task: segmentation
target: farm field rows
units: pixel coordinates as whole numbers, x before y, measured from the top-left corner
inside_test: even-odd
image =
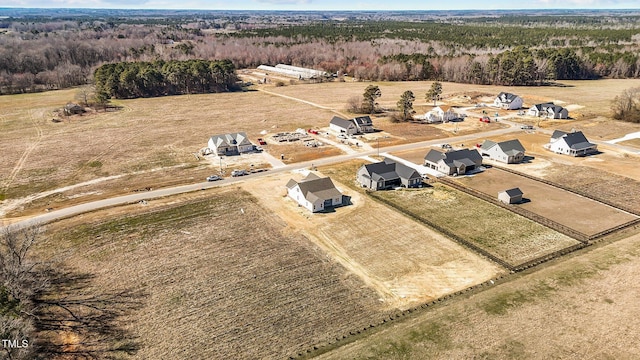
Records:
[[[636,219],[637,217],[614,208],[556,187],[495,168],[490,168],[481,173],[471,176],[457,177],[456,181],[468,187],[497,198],[497,194],[501,191],[517,187],[524,192],[523,198],[529,200],[522,204],[515,205],[578,231],[587,235],[592,235]]]
[[[519,276],[480,293],[455,299],[444,306],[422,313],[375,333],[313,358],[321,360],[356,359],[467,359],[476,358],[499,359],[565,358],[569,359],[600,358],[631,359],[640,356],[640,334],[634,330],[640,328],[640,308],[635,305],[640,286],[637,281],[629,281],[640,276],[640,235],[636,235],[562,261],[551,263],[536,271]]]
[[[263,205],[288,223],[290,231],[300,231],[336,261],[358,276],[370,287],[377,291],[383,304],[389,309],[399,308],[404,309],[424,303],[442,296],[480,283],[504,273],[504,269],[459,245],[436,232],[393,210],[374,201],[363,194],[349,190],[334,177],[335,184],[351,197],[352,205],[338,208],[333,212],[312,214],[287,197],[285,185],[290,178],[299,179],[301,174],[278,174],[265,177],[259,182],[244,183],[245,189],[253,194]]]
[[[148,210],[141,206],[128,215],[103,218],[93,213],[93,221],[72,219],[53,225],[56,235],[40,251],[64,256],[66,265],[83,272],[94,274],[93,286],[82,290],[88,294],[127,288],[146,293],[143,308],[123,320],[142,348],[132,358],[148,359],[177,358],[233,358],[241,354],[243,358],[286,358],[315,344],[344,334],[356,327],[376,323],[385,312],[386,305],[379,303],[377,294],[297,232],[288,231],[280,220],[258,205],[256,199],[239,188],[210,190],[206,196]]]

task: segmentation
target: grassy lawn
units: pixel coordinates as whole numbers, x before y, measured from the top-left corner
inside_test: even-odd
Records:
[[[576,244],[575,240],[501,208],[440,184],[435,183],[433,187],[419,190],[383,191],[370,193],[372,197],[383,200],[403,209],[427,223],[435,224],[456,235],[475,244],[481,248],[513,265],[519,264],[560,249]]]

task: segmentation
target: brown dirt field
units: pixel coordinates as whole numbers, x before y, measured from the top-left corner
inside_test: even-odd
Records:
[[[132,358],[140,359],[215,358],[286,358],[319,342],[325,342],[356,328],[375,323],[385,314],[384,305],[379,302],[377,294],[297,232],[290,231],[282,221],[260,206],[254,197],[234,187],[209,191],[188,196],[194,200],[159,206],[154,200],[149,206],[128,206],[129,212],[123,216],[113,216],[119,209],[85,215],[56,223],[50,229],[51,236],[39,250],[48,255],[63,258],[65,264],[78,271],[96,275],[91,286],[80,290],[85,294],[101,294],[105,292],[126,289],[138,290],[146,293],[143,309],[126,318],[127,329],[133,332],[142,347]]]
[[[0,128],[5,136],[0,146],[3,155],[0,159],[0,168],[8,170],[0,173],[1,195],[7,198],[18,198],[34,193],[117,174],[126,174],[159,168],[167,168],[178,165],[186,165],[186,170],[163,175],[158,171],[150,181],[148,174],[130,175],[126,181],[114,180],[109,188],[99,190],[103,197],[120,193],[125,187],[144,188],[151,182],[153,187],[187,182],[192,178],[200,179],[210,166],[205,160],[196,161],[194,153],[205,146],[210,134],[245,130],[254,142],[262,130],[273,131],[292,130],[323,125],[331,118],[333,112],[283,98],[258,92],[196,95],[117,101],[113,102],[123,107],[121,111],[75,116],[58,123],[51,122],[52,112],[74,98],[75,90],[66,90],[39,94],[0,96],[0,108],[4,109]],[[312,149],[305,148],[298,152],[301,159],[325,156]],[[97,191],[95,187],[84,192]],[[195,168],[202,171],[188,171]]]
[[[457,181],[466,186],[480,191],[491,196],[497,197],[498,192],[518,186],[524,193],[523,197],[531,202],[515,205],[574,229],[587,235],[591,235],[636,219],[637,217],[597,202],[540,182],[494,168],[475,175],[456,178]]]
[[[288,224],[290,231],[301,232],[333,258],[358,277],[370,287],[376,290],[387,308],[408,308],[490,279],[505,271],[498,266],[469,251],[434,231],[368,198],[359,192],[347,190],[348,186],[332,180],[351,197],[353,205],[337,208],[334,212],[312,214],[287,197],[285,185],[290,178],[302,178],[301,174],[274,174],[258,182],[245,184],[245,189],[258,198],[264,207],[270,209]]]
[[[323,360],[338,359],[528,359],[560,358],[565,359],[634,359],[640,357],[640,307],[636,306],[640,283],[632,280],[640,277],[640,234],[588,252],[564,261],[552,263],[543,268],[476,294],[455,299],[447,304],[394,323],[381,331],[314,358]]]
[[[637,139],[633,139],[624,141],[617,143],[619,144],[632,147],[639,148],[640,148],[640,139],[636,138]]]
[[[283,162],[287,164],[308,161],[331,156],[340,155],[344,153],[341,149],[326,144],[318,147],[306,147],[302,141],[298,141],[290,143],[274,144],[270,143],[269,145],[263,146],[266,152],[279,159],[282,153],[285,156]]]

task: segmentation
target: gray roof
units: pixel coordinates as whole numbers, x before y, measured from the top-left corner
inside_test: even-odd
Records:
[[[387,181],[399,178],[408,179],[412,179],[421,178],[420,174],[414,169],[401,163],[396,162],[390,159],[385,158],[384,161],[363,165],[372,180],[377,181],[381,179]]]
[[[559,130],[555,130],[551,136],[552,141],[553,140],[558,139],[568,134],[570,134],[569,133]]]
[[[342,194],[335,186],[330,178],[319,178],[315,173],[311,173],[299,182],[292,179],[287,183],[287,188],[290,189],[298,185],[303,195],[308,201],[313,202],[319,199],[322,200],[327,200],[335,197],[342,196]]]
[[[503,102],[510,103],[515,100],[518,96],[514,94],[510,93],[502,92],[497,96]]]
[[[372,125],[372,121],[370,117],[371,116],[363,116],[361,117],[357,117],[353,119],[352,119],[357,125],[362,126],[370,126]]]
[[[451,166],[455,160],[463,163],[466,165],[474,165],[477,163],[482,161],[482,157],[479,152],[475,149],[463,149],[446,152],[442,152],[432,149],[425,155],[425,160],[430,161],[428,162],[436,163],[442,160],[448,165]],[[470,163],[465,160],[470,160]]]
[[[518,188],[513,188],[511,189],[509,189],[502,192],[506,193],[509,197],[523,196],[523,192]]]
[[[532,108],[535,108],[540,111],[545,109],[551,106],[557,106],[552,102],[546,102],[548,103],[543,103],[537,104],[532,106]]]
[[[249,141],[245,132],[239,132],[235,133],[232,133],[215,135],[211,136],[211,140],[212,140],[216,147],[225,146],[251,145],[251,142]]]
[[[500,147],[505,154],[510,155],[515,155],[519,153],[523,153],[526,151],[525,150],[523,146],[518,139],[514,139],[506,141],[505,141],[495,144]]]
[[[336,125],[342,128],[346,128],[345,129],[354,124],[353,123],[352,121],[340,118],[340,117],[335,116],[331,119],[330,124]]]
[[[578,131],[578,132],[569,133],[564,136],[565,141],[570,148],[576,150],[586,149],[595,146],[595,144],[590,143],[587,139],[582,132]]]

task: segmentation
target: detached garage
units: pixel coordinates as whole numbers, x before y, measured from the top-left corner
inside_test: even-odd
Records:
[[[523,192],[518,188],[512,188],[514,189],[509,189],[498,193],[498,200],[506,204],[514,204],[522,202],[522,200]]]

